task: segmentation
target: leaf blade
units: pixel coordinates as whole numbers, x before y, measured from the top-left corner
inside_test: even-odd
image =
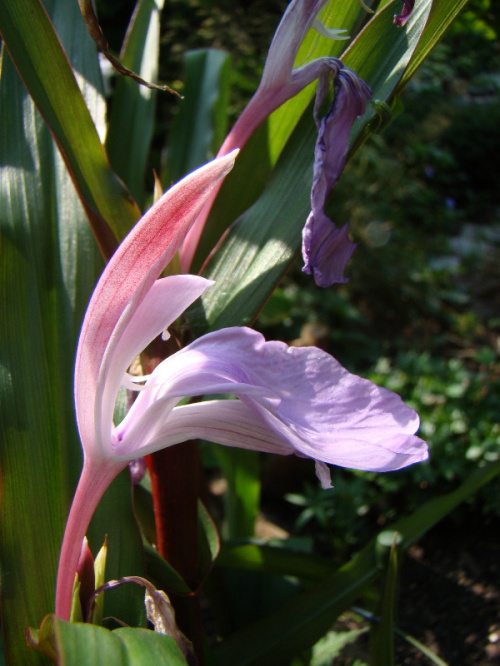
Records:
[[[109,167],[108,161],[95,126],[54,28],[40,0],[6,0],[0,4],[0,32],[18,71],[42,115],[49,126],[78,190],[82,202],[91,220],[96,220],[96,216],[104,220],[117,240],[124,236],[139,216],[139,210],[126,189]],[[106,246],[112,243],[110,236],[106,241]],[[57,72],[57,80],[54,81],[53,72]]]

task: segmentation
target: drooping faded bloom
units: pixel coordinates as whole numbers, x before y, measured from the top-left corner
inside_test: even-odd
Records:
[[[347,226],[339,231],[324,213],[325,200],[334,186],[344,166],[350,129],[357,116],[363,114],[371,93],[367,85],[337,58],[321,57],[295,68],[296,55],[309,29],[314,28],[323,35],[336,39],[344,39],[343,30],[330,30],[323,25],[318,15],[329,0],[291,0],[273,38],[258,89],[224,142],[218,154],[223,155],[237,147],[241,148],[255,130],[271,113],[314,81],[318,80],[315,108],[315,118],[319,131],[315,152],[314,181],[312,192],[312,210],[304,234],[303,248],[304,270],[320,280],[318,284],[325,287],[335,282],[344,282],[343,270],[354,249],[347,235]],[[217,190],[215,190],[189,232],[181,249],[181,269],[188,271]],[[327,96],[332,86],[335,98],[323,119],[319,119],[320,108]]]
[[[228,328],[205,335],[160,363],[151,375],[138,385],[126,374],[131,362],[149,343],[172,324],[192,302],[214,283],[201,277],[189,275],[160,276],[210,192],[231,167],[235,156],[231,154],[215,161],[193,173],[173,188],[144,216],[119,247],[97,284],[85,317],[78,346],[75,374],[75,401],[78,425],[84,453],[84,465],[65,533],[59,566],[56,611],[63,619],[69,616],[72,585],[83,537],[96,506],[112,479],[133,459],[194,438],[202,438],[220,444],[286,455],[295,454],[315,460],[318,475],[324,487],[329,485],[328,463],[365,470],[390,471],[426,459],[427,447],[415,434],[419,418],[398,396],[348,372],[332,357],[317,348],[290,348],[281,342],[266,342],[260,334],[247,328]],[[123,422],[113,425],[114,403],[121,384],[139,393]],[[183,398],[225,394],[229,397],[179,405]]]
[[[400,14],[396,14],[394,17],[394,24],[398,27],[402,27],[406,24],[410,17],[414,8],[415,0],[403,0],[403,8]]]
[[[319,109],[328,92],[328,82],[323,74],[319,80],[315,106],[315,120],[318,127],[318,138],[316,143],[311,198],[311,211],[303,231],[302,251],[304,263],[303,271],[314,276],[317,285],[323,287],[347,281],[344,275],[344,269],[355,248],[355,244],[349,240],[347,224],[339,230],[324,212],[327,197],[333,189],[344,167],[349,144],[349,133],[356,118],[364,113],[367,101],[371,95],[369,88],[352,70],[340,67],[334,76],[334,98],[329,110],[323,118],[319,120]]]

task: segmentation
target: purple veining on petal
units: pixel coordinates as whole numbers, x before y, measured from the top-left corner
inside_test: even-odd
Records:
[[[137,456],[179,443],[194,436],[227,445],[288,455],[294,453],[325,463],[374,471],[388,471],[425,459],[427,452],[426,444],[413,435],[419,426],[418,416],[395,394],[349,372],[327,353],[316,348],[294,348],[277,341],[266,342],[262,335],[250,329],[235,327],[208,334],[162,362],[155,370],[125,418],[115,430],[117,442],[115,454],[122,458]],[[233,398],[176,407],[182,397],[216,394],[229,393]],[[320,465],[322,485],[326,484],[325,467]]]

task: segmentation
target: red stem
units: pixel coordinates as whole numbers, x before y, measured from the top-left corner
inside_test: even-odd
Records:
[[[198,547],[198,455],[196,442],[187,442],[180,445],[165,449],[148,456],[148,465],[151,478],[158,551],[178,572],[193,590],[197,590],[199,582]],[[203,641],[198,597],[196,593],[188,597],[175,597],[171,599],[175,609],[177,622],[181,630],[192,642],[196,653],[201,662],[203,651]]]

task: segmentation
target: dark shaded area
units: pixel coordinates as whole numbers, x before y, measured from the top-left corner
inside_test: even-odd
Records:
[[[433,529],[418,543],[409,549],[402,568],[400,601],[399,626],[430,648],[451,666],[483,666],[500,664],[500,539],[500,520],[496,518],[485,519],[482,515],[468,513],[458,525],[452,518],[444,521]],[[429,664],[428,659],[399,640],[396,662],[401,666],[415,666]]]

